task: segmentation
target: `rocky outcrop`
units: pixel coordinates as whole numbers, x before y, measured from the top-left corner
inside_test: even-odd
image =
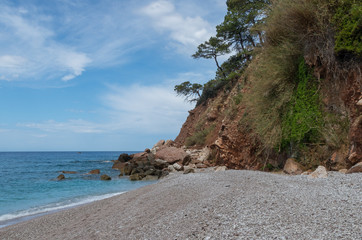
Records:
[[[292,158],[288,158],[284,166],[283,171],[284,172],[291,175],[298,175],[302,173],[303,173],[303,167],[300,163],[296,162],[296,159]]]
[[[358,163],[352,167],[347,171],[346,172],[347,174],[356,173],[362,173],[362,162],[360,162]]]
[[[191,160],[190,155],[186,153],[183,149],[174,147],[164,147],[166,148],[161,148],[160,150],[156,152],[155,157],[157,159],[161,159],[165,161],[170,164],[175,164],[173,163],[179,162],[183,165],[187,165],[190,161]]]

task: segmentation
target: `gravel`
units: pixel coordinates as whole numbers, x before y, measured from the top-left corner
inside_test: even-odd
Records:
[[[243,171],[229,170],[222,172],[209,172],[189,174],[173,174],[155,184],[144,187],[118,196],[34,219],[21,223],[0,229],[0,239],[358,239],[362,239],[362,174],[344,174],[330,171],[327,179],[312,179],[307,176],[291,176],[252,171]]]

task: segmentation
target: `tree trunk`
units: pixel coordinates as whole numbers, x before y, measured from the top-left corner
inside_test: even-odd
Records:
[[[222,73],[224,77],[225,79],[226,77],[226,76],[223,70],[220,66],[217,60],[217,56],[215,55],[214,54],[214,59],[216,64],[218,68]]]

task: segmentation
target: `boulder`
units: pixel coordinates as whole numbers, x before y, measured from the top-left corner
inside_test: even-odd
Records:
[[[173,140],[168,140],[163,144],[168,147],[169,147],[173,146],[174,142]]]
[[[352,167],[346,172],[347,174],[356,173],[362,173],[362,162],[360,162],[356,164]]]
[[[151,175],[147,175],[147,176],[142,179],[142,180],[151,181],[158,180],[158,176]]]
[[[62,171],[62,173],[67,174],[76,174],[79,172],[73,171]]]
[[[168,165],[169,165],[167,161],[160,159],[156,159],[153,164],[155,167],[155,168],[159,169],[163,169],[168,167]]]
[[[130,175],[130,179],[131,181],[135,181],[142,180],[142,176],[139,174],[138,173]]]
[[[144,151],[144,152],[149,153],[152,151],[148,148],[147,147]]]
[[[101,175],[100,179],[103,180],[108,180],[106,181],[111,180],[111,177],[105,174],[103,175]]]
[[[64,178],[66,177],[62,174],[61,174],[55,179],[58,181],[66,179]]]
[[[161,159],[166,161],[167,163],[172,164],[179,162],[183,165],[187,165],[189,163],[190,159],[190,157],[183,149],[174,147],[167,147],[160,149],[155,155],[156,159]]]
[[[226,166],[217,166],[219,167],[215,167],[215,172],[225,171],[227,168]]]
[[[175,163],[171,166],[173,166],[175,170],[180,171],[184,168],[183,167],[180,163]]]
[[[302,173],[303,172],[303,168],[302,165],[295,161],[297,160],[293,158],[288,158],[284,166],[283,171],[288,174],[293,175],[298,175]]]
[[[96,170],[92,170],[88,173],[91,174],[100,174],[100,170],[98,169],[94,169]]]
[[[125,153],[121,154],[120,155],[118,158],[118,161],[121,162],[127,162],[132,159],[132,157]]]
[[[169,172],[176,172],[175,167],[174,169],[173,165],[169,165],[167,169],[168,169]]]
[[[165,144],[165,140],[160,140],[152,147],[154,148],[158,148],[164,145]]]
[[[185,170],[183,174],[195,173],[195,169],[191,168],[190,168],[186,170]]]
[[[326,168],[323,166],[318,166],[318,167],[315,171],[308,175],[310,176],[307,177],[314,178],[327,178],[328,175],[327,172]]]
[[[112,169],[116,169],[120,170],[123,169],[126,164],[126,162],[121,162],[117,161],[113,164]]]

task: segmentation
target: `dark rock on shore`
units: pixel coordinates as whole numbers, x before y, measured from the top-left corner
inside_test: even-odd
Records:
[[[119,162],[127,162],[133,158],[129,155],[125,153],[124,153],[120,155],[118,159]]]
[[[105,174],[101,176],[100,179],[103,180],[107,180],[105,181],[111,180],[111,177]]]

